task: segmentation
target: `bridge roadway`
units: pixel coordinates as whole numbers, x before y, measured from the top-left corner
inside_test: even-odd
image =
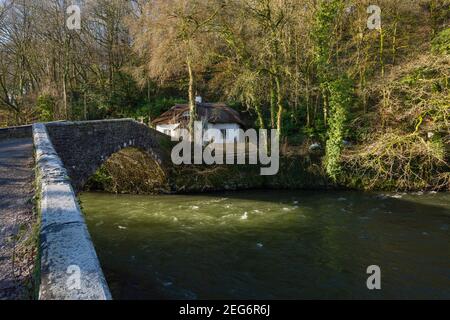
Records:
[[[34,248],[25,248],[26,238],[32,236],[32,227],[36,219],[33,213],[33,206],[31,200],[33,196],[33,181],[34,177],[33,162],[33,141],[30,133],[30,138],[8,139],[0,139],[0,299],[24,299],[31,298],[30,293],[25,284],[30,280],[34,264],[33,257]]]

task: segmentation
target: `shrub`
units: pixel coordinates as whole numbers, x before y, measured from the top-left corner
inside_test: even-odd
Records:
[[[434,53],[443,54],[450,54],[450,28],[446,28],[446,29],[442,31],[433,39],[432,44],[432,50]]]
[[[345,126],[348,116],[348,111],[353,99],[353,86],[351,81],[347,78],[342,78],[332,82],[327,86],[330,94],[329,102],[330,106],[330,113],[328,135],[326,146],[326,160],[325,158],[326,171],[331,178],[336,181],[341,172],[341,154],[345,130]]]
[[[45,122],[52,121],[54,120],[55,100],[51,95],[45,94],[39,96],[36,103],[36,107],[38,111],[39,116],[39,120]]]

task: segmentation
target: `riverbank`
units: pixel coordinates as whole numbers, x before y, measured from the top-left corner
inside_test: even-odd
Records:
[[[278,174],[271,176],[260,176],[260,165],[193,165],[173,166],[166,175],[151,156],[137,149],[131,148],[124,149],[110,157],[89,181],[86,186],[86,191],[103,191],[120,194],[145,194],[188,193],[235,190],[262,189],[313,189],[317,190],[338,189],[346,189],[370,191],[378,190],[383,191],[415,192],[420,191],[448,191],[450,186],[449,181],[440,184],[430,185],[421,188],[422,184],[413,184],[403,188],[401,186],[403,177],[386,179],[374,178],[374,172],[354,172],[351,167],[345,167],[343,178],[335,182],[328,177],[323,164],[324,156],[321,150],[309,150],[303,146],[292,148],[293,150],[300,149],[302,152],[287,152],[280,156],[280,168]]]
[[[321,164],[321,154],[314,152],[308,154],[285,156],[280,156],[280,168],[278,174],[271,176],[260,176],[260,165],[192,165],[172,166],[166,176],[152,157],[134,148],[122,149],[111,157],[105,163],[87,183],[86,190],[125,194],[192,193],[196,192],[257,189],[329,189],[338,187],[329,180]]]

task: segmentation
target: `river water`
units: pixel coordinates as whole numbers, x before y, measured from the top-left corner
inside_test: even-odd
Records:
[[[144,196],[83,193],[80,198],[91,234],[114,299],[302,299],[355,298],[368,299],[391,298],[450,298],[450,193],[398,194],[382,194],[356,192],[292,191],[243,191],[238,192],[185,195]],[[369,265],[378,265],[381,270],[381,290],[368,290],[366,283],[369,276],[366,272]]]

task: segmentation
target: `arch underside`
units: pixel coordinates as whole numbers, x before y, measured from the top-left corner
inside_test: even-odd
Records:
[[[98,169],[88,179],[83,185],[85,190],[96,190],[105,191],[113,193],[142,194],[165,193],[170,193],[170,186],[167,173],[154,157],[154,155],[140,148],[132,147],[128,147],[114,153],[100,165]]]

